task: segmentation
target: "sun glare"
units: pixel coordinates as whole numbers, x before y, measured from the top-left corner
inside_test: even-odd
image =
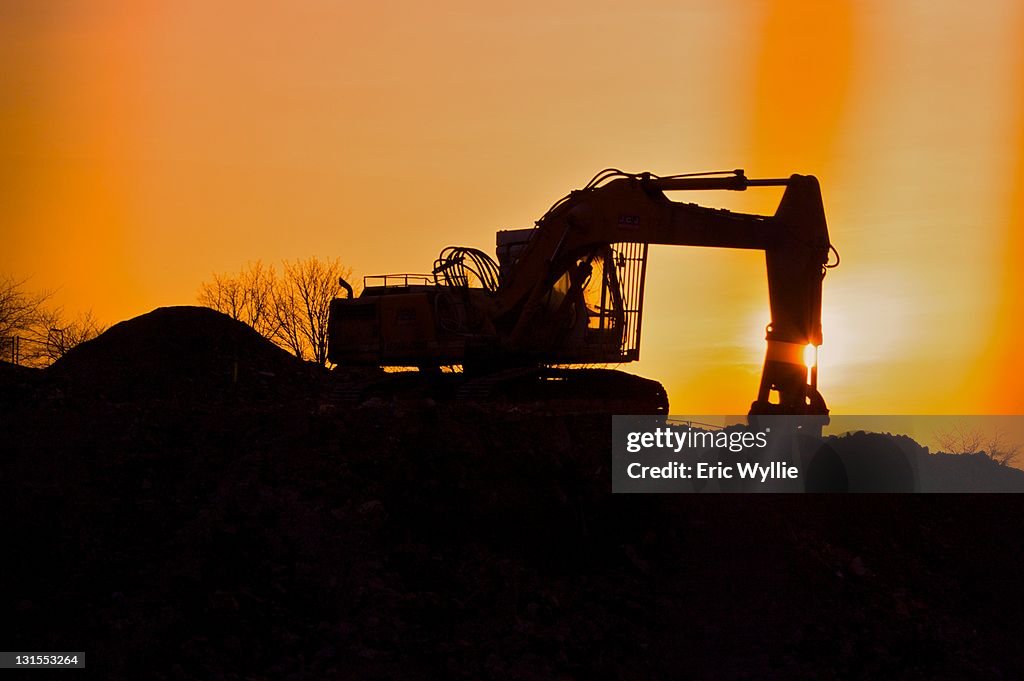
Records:
[[[809,369],[813,367],[817,364],[817,348],[812,344],[807,344],[804,349],[803,356],[804,365]]]

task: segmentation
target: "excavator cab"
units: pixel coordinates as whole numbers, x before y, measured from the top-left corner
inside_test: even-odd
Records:
[[[572,258],[554,270],[533,321],[533,328],[522,351],[553,363],[592,363],[597,364],[630,362],[639,358],[641,320],[647,253],[647,244],[617,244],[600,244]]]

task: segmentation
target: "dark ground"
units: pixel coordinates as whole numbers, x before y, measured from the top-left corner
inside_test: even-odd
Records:
[[[115,679],[1019,679],[1024,665],[1022,649],[1024,498],[1019,495],[611,495],[610,490],[610,416],[418,403],[337,408],[324,402],[331,378],[304,366],[222,315],[195,308],[170,308],[123,323],[40,374],[0,365],[0,431],[5,539],[0,607],[5,608],[4,650],[85,650],[90,677]]]

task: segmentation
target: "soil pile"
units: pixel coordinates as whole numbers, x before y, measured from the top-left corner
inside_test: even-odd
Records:
[[[117,324],[95,339],[77,346],[46,370],[47,380],[74,397],[99,397],[119,402],[154,397],[167,398],[177,397],[203,400],[234,396],[276,398],[309,389],[317,368],[302,362],[258,334],[250,327],[210,308],[181,306],[159,308],[149,313]]]

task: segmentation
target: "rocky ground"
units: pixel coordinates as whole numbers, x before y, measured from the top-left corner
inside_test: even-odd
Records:
[[[111,679],[1016,679],[1024,665],[1021,647],[1024,498],[1019,495],[611,495],[609,470],[610,415],[416,401],[340,406],[329,401],[333,377],[298,362],[223,315],[196,308],[167,308],[119,325],[41,373],[0,365],[0,448],[6,544],[1,585],[5,650],[85,650],[93,677]]]

